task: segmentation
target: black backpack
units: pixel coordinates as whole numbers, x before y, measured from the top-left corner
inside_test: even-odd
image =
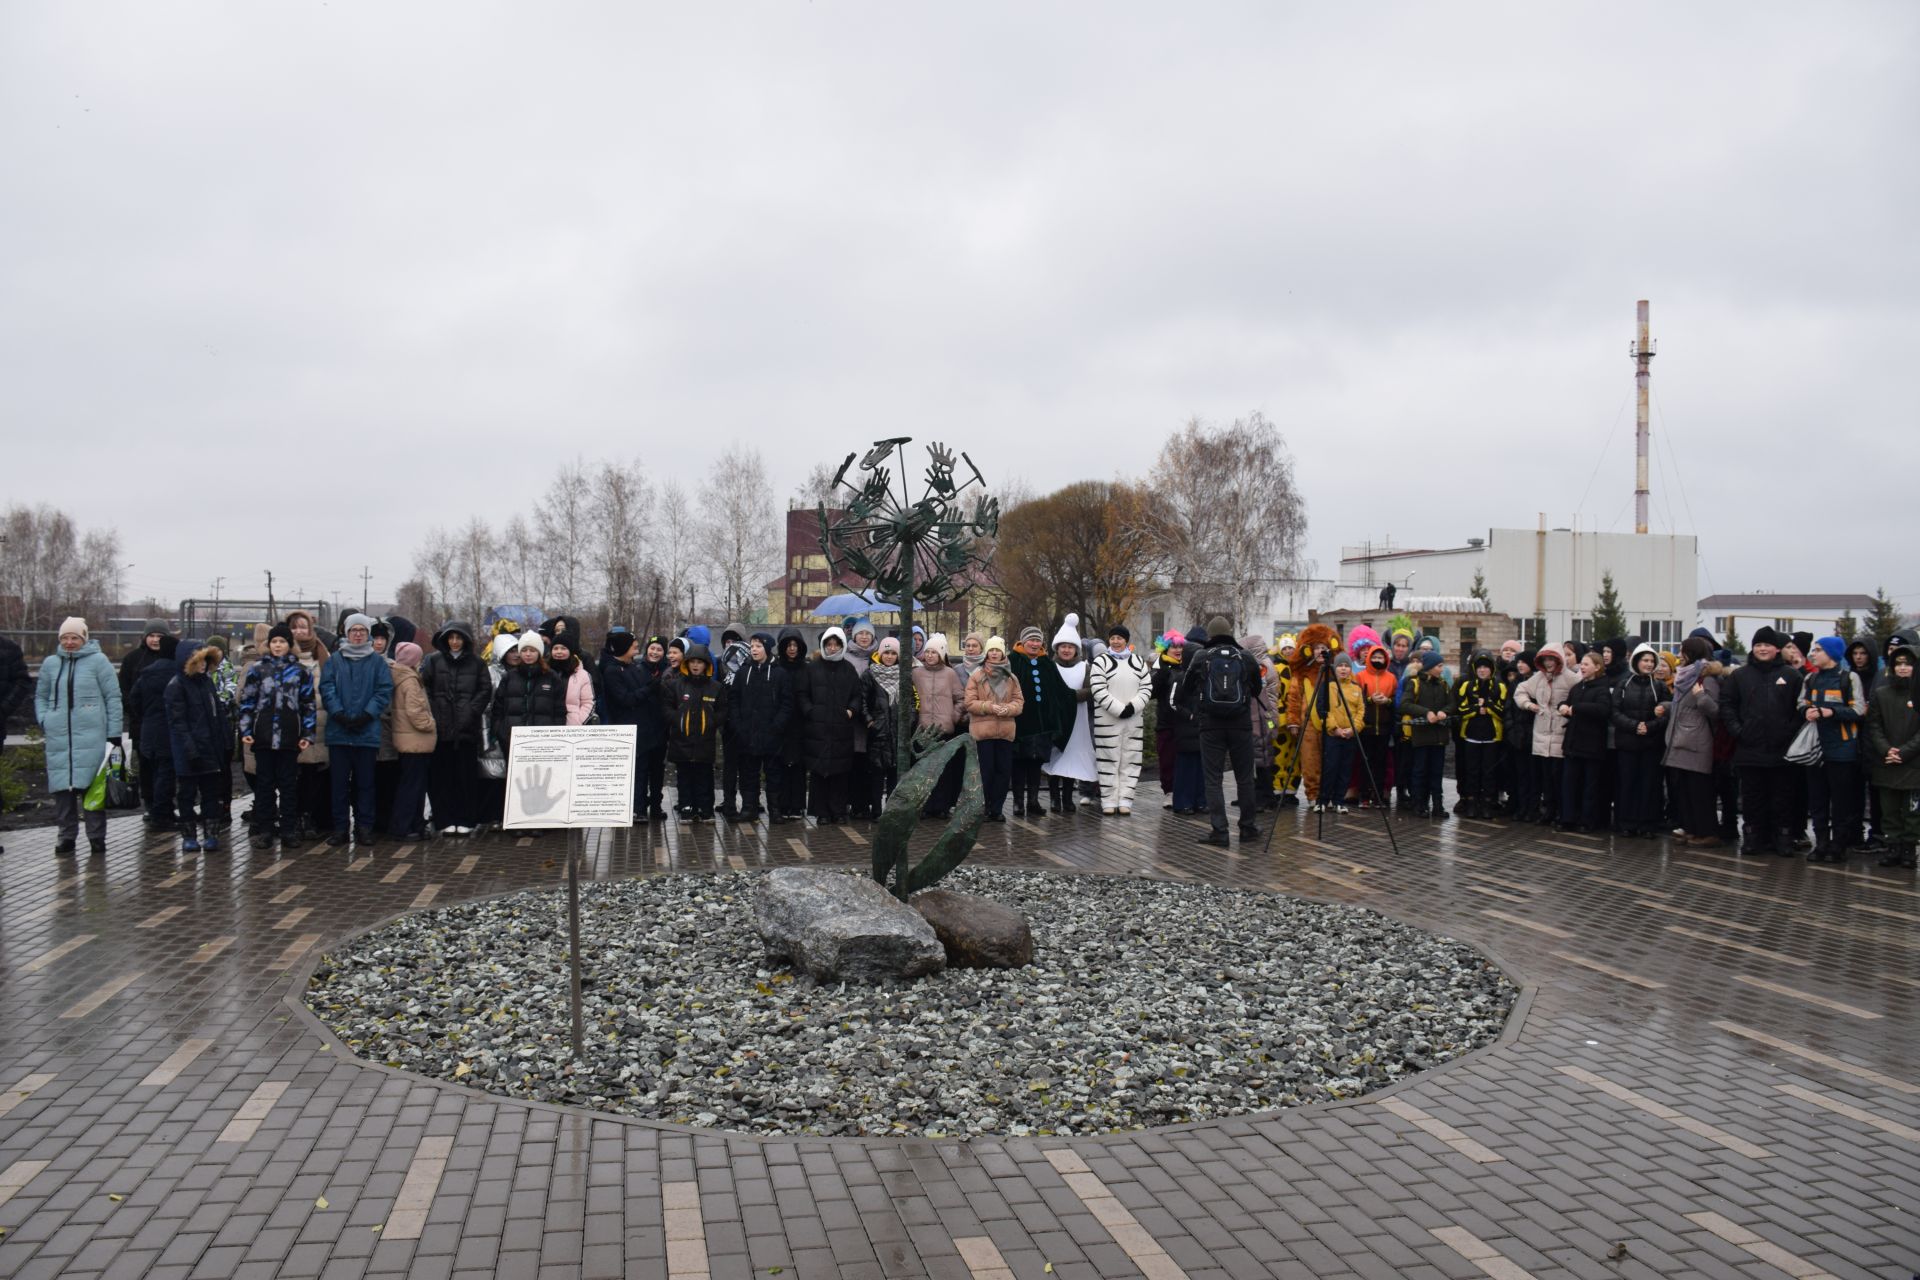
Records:
[[[1219,645],[1208,648],[1202,656],[1199,675],[1201,683],[1200,708],[1215,718],[1226,718],[1234,715],[1245,716],[1248,710],[1247,666],[1242,649],[1231,645]]]

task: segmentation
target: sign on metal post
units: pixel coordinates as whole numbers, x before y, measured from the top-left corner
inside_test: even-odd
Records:
[[[589,827],[631,827],[637,740],[632,726],[552,726],[515,728],[511,734],[506,779],[505,829],[568,829],[567,873],[571,1003],[574,1060],[584,1057],[578,868],[581,838],[579,831]]]

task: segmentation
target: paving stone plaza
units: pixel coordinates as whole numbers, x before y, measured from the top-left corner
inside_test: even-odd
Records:
[[[330,946],[398,914],[558,881],[565,837],[501,836],[278,855],[246,845],[194,856],[117,818],[104,858],[55,858],[52,830],[8,833],[0,876],[0,1277],[749,1277],[978,1280],[1036,1277],[1907,1277],[1920,1268],[1920,887],[1911,874],[1764,860],[1484,822],[1406,823],[1391,849],[1376,814],[1315,817],[1288,809],[1270,846],[1202,847],[1203,823],[1156,809],[1115,821],[1082,812],[986,828],[974,864],[1214,883],[1371,907],[1489,954],[1525,990],[1501,1040],[1463,1059],[1354,1100],[1093,1138],[756,1138],[508,1100],[353,1060],[297,1001]],[[692,871],[866,864],[870,826],[671,824],[591,835],[585,866],[599,880]]]

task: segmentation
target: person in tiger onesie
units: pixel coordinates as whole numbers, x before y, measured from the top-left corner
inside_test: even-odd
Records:
[[[1106,647],[1093,659],[1088,679],[1093,719],[1093,736],[1102,815],[1130,815],[1140,772],[1144,710],[1151,694],[1149,669],[1145,660],[1131,649],[1129,629],[1116,623],[1110,628]]]
[[[1280,806],[1297,806],[1299,802],[1296,792],[1301,780],[1298,739],[1285,729],[1284,722],[1290,687],[1293,677],[1291,660],[1296,650],[1296,637],[1289,633],[1280,636],[1270,650],[1276,682],[1275,705],[1277,712],[1276,719],[1282,722],[1275,736],[1271,776],[1273,790]]]
[[[1319,801],[1322,746],[1321,732],[1311,726],[1311,711],[1318,675],[1323,657],[1330,662],[1332,655],[1342,650],[1339,633],[1325,624],[1315,623],[1304,628],[1297,636],[1295,652],[1291,660],[1292,678],[1288,683],[1286,718],[1288,732],[1298,743],[1299,763],[1309,806]]]

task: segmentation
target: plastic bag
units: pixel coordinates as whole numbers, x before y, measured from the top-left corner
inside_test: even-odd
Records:
[[[479,755],[478,761],[480,776],[493,780],[503,780],[506,775],[506,758],[497,743]]]
[[[1785,759],[1792,764],[1806,766],[1819,765],[1822,761],[1823,755],[1817,722],[1808,721],[1800,729],[1786,751]]]
[[[141,807],[137,789],[127,779],[124,755],[119,746],[110,746],[100,768],[84,794],[82,808],[91,812]]]

